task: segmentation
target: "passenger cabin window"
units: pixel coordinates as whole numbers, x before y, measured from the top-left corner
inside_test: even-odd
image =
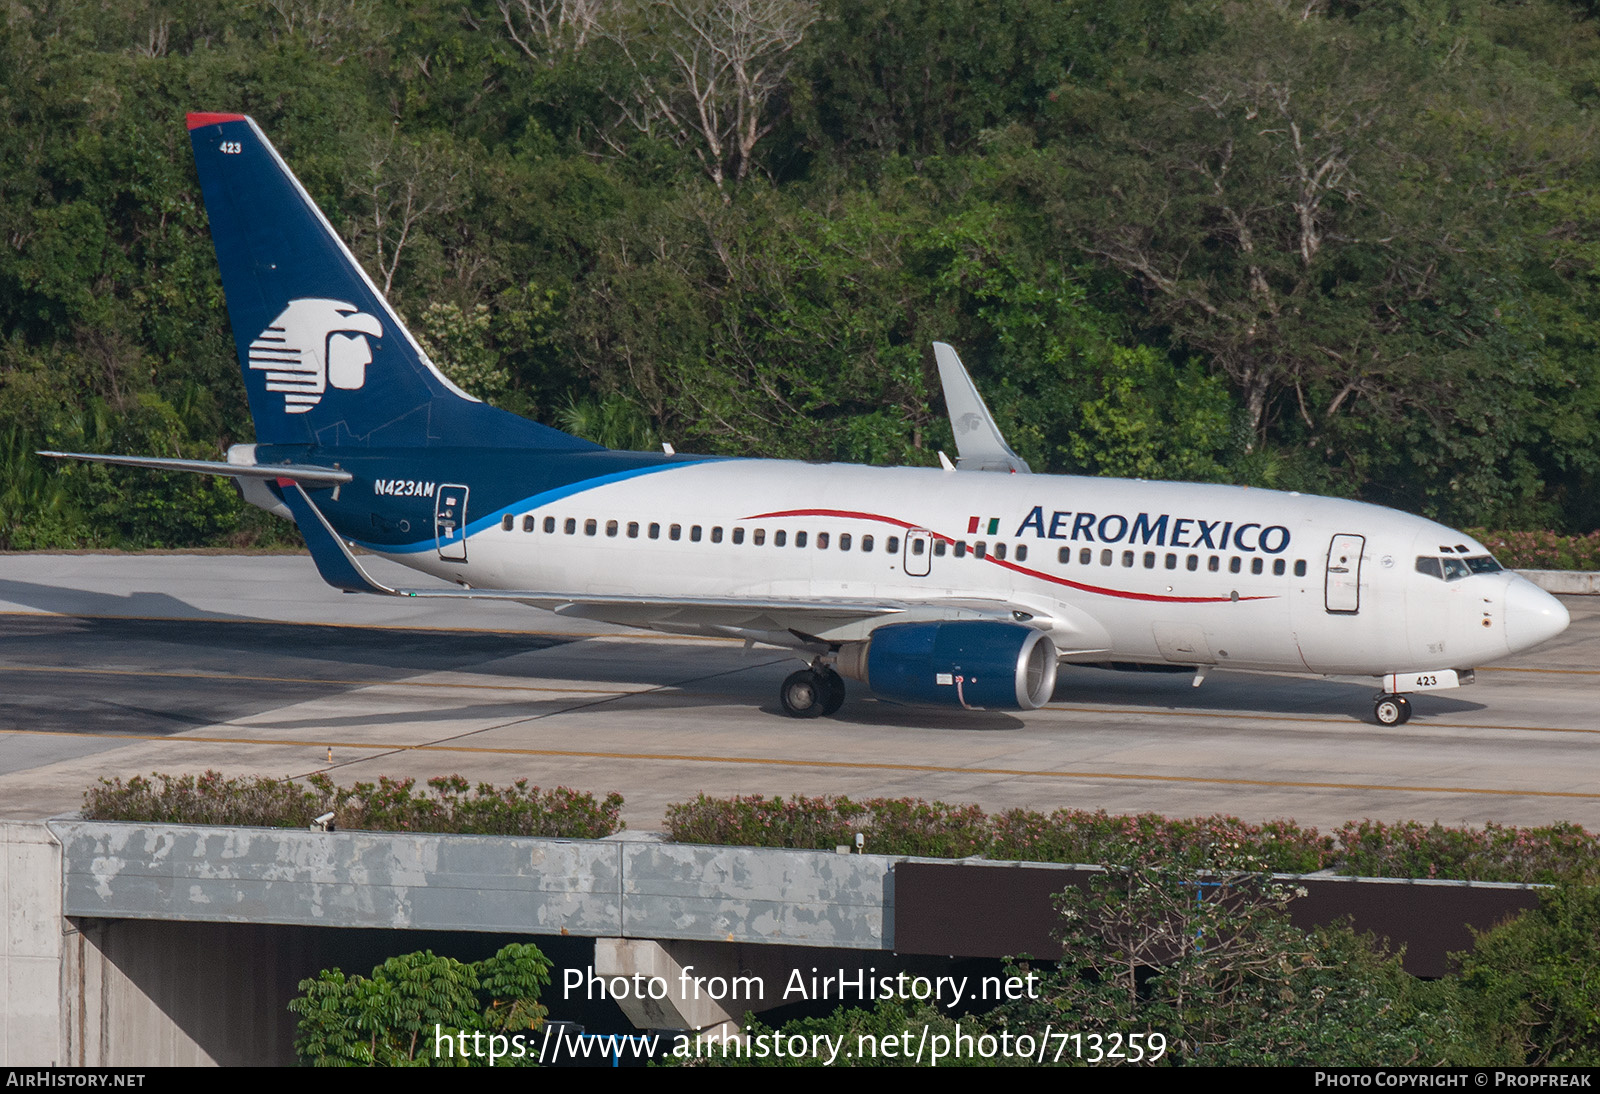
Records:
[[[956,541],[954,552],[956,558],[964,558],[967,552],[968,546],[965,541]]]
[[[528,515],[523,518],[523,531],[526,533],[534,532],[536,528],[536,519],[532,515]]]
[[[1305,560],[1296,560],[1294,567],[1294,574],[1297,578],[1306,576],[1307,570],[1307,564]]]
[[[1129,569],[1135,565],[1135,552],[1126,549],[1122,554],[1122,566]]]
[[[933,544],[933,555],[940,557],[945,556],[947,549],[947,543],[943,540],[935,540]]]
[[[690,532],[690,538],[691,542],[699,542],[702,538],[702,526],[696,525],[692,525]]]
[[[1156,566],[1156,559],[1157,557],[1155,552],[1145,552],[1144,557],[1144,568],[1153,570]]]
[[[1241,573],[1241,559],[1237,556],[1230,558],[1229,568],[1229,572],[1236,574]]]
[[[669,539],[673,541],[677,541],[681,539],[682,533],[681,525],[675,524],[669,525]]]
[[[823,532],[817,535],[816,540],[816,545],[818,549],[827,549],[829,542],[829,533]]]
[[[863,553],[871,553],[874,549],[874,537],[869,534],[861,536],[860,549]]]
[[[503,531],[509,532],[514,530],[515,519],[512,514],[507,513],[503,516],[502,523],[502,527]]]
[[[752,531],[752,544],[755,546],[763,546],[765,542],[765,530],[759,528]]]
[[[732,532],[731,538],[734,545],[740,545],[744,542],[745,534],[745,530],[741,527],[735,527]]]
[[[1091,563],[1093,555],[1092,549],[1086,548],[1081,548],[1079,554],[1079,563],[1083,565],[1087,565]],[[1102,565],[1109,565],[1111,561],[1111,553],[1108,549],[1101,552],[1103,557]]]
[[[997,543],[994,547],[993,553],[995,558],[999,560],[1005,560],[1007,552],[1007,545],[1003,543]]]
[[[1168,553],[1165,557],[1165,569],[1172,570],[1177,568],[1178,556],[1174,553]]]
[[[1214,573],[1220,571],[1220,557],[1213,555],[1208,557],[1208,571]]]
[[[775,547],[784,547],[786,543],[786,531],[782,530],[776,530],[774,534],[773,542]]]
[[[597,521],[592,518],[585,520],[584,529],[585,536],[592,536],[596,535],[598,528]]]
[[[638,538],[639,528],[639,522],[629,522],[627,526],[627,534],[628,538]]]
[[[804,548],[807,543],[807,537],[808,533],[804,531],[797,531],[795,535],[795,546],[798,548]]]
[[[659,523],[651,522],[648,528],[648,537],[653,540],[659,538],[661,528]]]
[[[1058,549],[1058,562],[1063,565],[1071,563],[1071,549],[1067,547],[1062,547]]]
[[[987,553],[987,543],[980,541],[975,544],[973,549],[976,558],[981,559],[985,558]]]
[[[543,529],[545,533],[550,534],[556,532],[556,519],[552,516],[548,516],[544,518]]]
[[[1186,567],[1188,571],[1197,571],[1199,562],[1199,556],[1191,554],[1186,557]]]
[[[894,554],[898,553],[900,548],[900,541],[898,536],[891,536],[886,539],[886,544],[885,549],[887,553]]]
[[[606,527],[606,535],[609,537],[617,537],[619,530],[619,523],[615,520],[608,520]]]
[[[1263,574],[1264,569],[1264,561],[1260,558],[1256,558],[1251,560],[1251,573],[1257,575]]]
[[[852,536],[847,533],[841,533],[838,538],[838,546],[840,551],[847,551],[851,550],[852,542]]]
[[[716,543],[722,542],[723,536],[723,530],[721,526],[714,526],[711,530],[711,542]]]
[[[575,518],[566,518],[564,525],[564,533],[570,535],[576,533],[576,522]]]
[[[1276,576],[1283,576],[1287,570],[1286,561],[1280,558],[1273,561],[1273,574]]]

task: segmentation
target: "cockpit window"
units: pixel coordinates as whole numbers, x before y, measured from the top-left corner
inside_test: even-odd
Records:
[[[1416,561],[1416,571],[1449,582],[1451,582],[1476,574],[1496,573],[1502,570],[1502,566],[1490,556],[1482,555],[1463,559],[1452,557],[1439,558],[1424,556],[1419,556]]]

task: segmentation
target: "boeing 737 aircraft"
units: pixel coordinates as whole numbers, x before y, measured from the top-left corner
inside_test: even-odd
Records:
[[[1411,716],[1406,694],[1470,683],[1474,666],[1530,648],[1564,631],[1570,617],[1559,601],[1499,565],[1479,542],[1434,522],[1370,504],[1241,487],[1036,475],[1008,447],[951,347],[934,347],[960,455],[933,470],[612,451],[486,405],[461,391],[434,366],[254,122],[238,114],[190,114],[188,122],[258,443],[230,448],[226,463],[62,453],[111,463],[233,476],[250,502],[296,522],[324,579],[337,589],[393,596],[509,599],[575,616],[677,633],[722,635],[793,649],[808,664],[782,684],[781,705],[796,718],[833,714],[845,699],[844,676],[895,702],[1033,710],[1052,698],[1059,662],[1193,670],[1197,684],[1212,667],[1380,678],[1373,716],[1387,726]],[[449,582],[448,588],[389,588],[367,573],[355,546]]]

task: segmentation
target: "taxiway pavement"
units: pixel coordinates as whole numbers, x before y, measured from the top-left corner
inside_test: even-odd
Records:
[[[856,683],[837,718],[797,722],[777,708],[778,683],[799,664],[791,656],[730,641],[684,639],[572,620],[512,604],[404,600],[340,594],[324,586],[304,555],[0,554],[0,818],[39,818],[73,811],[96,778],[167,772],[294,775],[326,770],[341,782],[460,773],[473,781],[537,783],[624,794],[630,829],[659,829],[666,805],[705,794],[911,796],[999,809],[1064,807],[1188,816],[1228,813],[1252,820],[1287,817],[1326,829],[1354,819],[1533,824],[1564,820],[1600,830],[1600,598],[1564,597],[1574,624],[1545,648],[1482,669],[1472,687],[1413,697],[1414,720],[1390,730],[1369,723],[1374,682],[1215,672],[1196,690],[1187,675],[1128,674],[1064,667],[1054,701],[1039,712],[986,714],[905,708],[873,699]]]

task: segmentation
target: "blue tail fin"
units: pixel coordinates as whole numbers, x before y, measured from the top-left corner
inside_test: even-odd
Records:
[[[251,118],[230,114],[189,114],[187,120],[258,441],[267,444],[309,444],[338,447],[470,446],[589,450],[600,447],[484,404],[459,390],[434,366]]]

